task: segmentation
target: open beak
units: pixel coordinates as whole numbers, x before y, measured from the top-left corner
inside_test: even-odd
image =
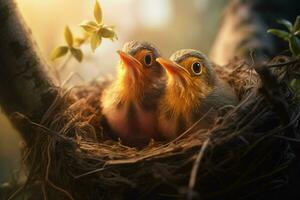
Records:
[[[167,75],[176,79],[178,79],[182,82],[185,82],[185,76],[188,75],[188,71],[187,70],[176,63],[166,59],[162,58],[157,58],[156,61],[162,65],[165,69],[167,73]]]
[[[142,67],[142,64],[136,59],[132,56],[124,52],[119,50],[119,51],[116,52],[119,54],[121,61],[122,67],[123,65],[125,69],[136,72],[135,74],[137,74],[140,70],[141,72]]]

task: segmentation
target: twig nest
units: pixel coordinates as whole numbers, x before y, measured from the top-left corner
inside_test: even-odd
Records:
[[[24,151],[24,159],[27,163],[28,173],[27,185],[38,184],[42,189],[42,194],[50,199],[199,199],[234,199],[238,197],[255,198],[259,196],[268,197],[276,195],[279,189],[288,185],[287,179],[294,179],[298,176],[291,172],[295,158],[295,149],[300,142],[294,138],[299,132],[299,124],[300,107],[294,91],[289,87],[289,77],[299,71],[299,62],[281,67],[267,68],[276,82],[270,84],[278,88],[264,87],[253,67],[248,65],[241,61],[234,61],[223,69],[216,67],[221,75],[235,90],[240,100],[239,105],[229,109],[226,115],[218,118],[213,128],[209,130],[202,130],[192,127],[177,138],[171,141],[163,142],[152,141],[143,150],[125,146],[116,138],[112,138],[110,131],[102,115],[99,105],[99,98],[106,83],[94,83],[88,86],[76,87],[69,91],[62,90],[61,94],[49,109],[39,124],[27,120],[35,134],[32,144],[28,144]],[[276,92],[277,106],[283,103],[289,105],[285,109],[289,117],[287,125],[282,123],[282,117],[272,102],[274,90],[281,92]]]

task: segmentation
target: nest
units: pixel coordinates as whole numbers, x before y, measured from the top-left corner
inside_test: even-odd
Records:
[[[145,148],[139,149],[122,145],[120,140],[111,138],[111,134],[99,107],[99,98],[107,82],[95,82],[86,86],[76,87],[70,90],[61,89],[60,94],[39,123],[33,122],[20,114],[21,122],[31,126],[30,131],[35,136],[24,147],[23,156],[27,169],[27,182],[9,197],[13,198],[22,194],[32,195],[37,199],[72,199],[76,200],[111,199],[270,199],[277,199],[284,196],[286,200],[299,197],[294,191],[298,192],[294,181],[300,178],[297,168],[300,164],[296,157],[299,150],[299,125],[300,105],[295,91],[290,86],[290,80],[299,75],[299,62],[291,61],[286,57],[277,57],[267,66],[255,68],[242,61],[234,61],[221,69],[216,66],[218,72],[235,90],[240,100],[239,105],[229,109],[225,115],[220,115],[211,129],[205,130],[197,128],[197,123],[172,141],[161,142],[151,141]]]

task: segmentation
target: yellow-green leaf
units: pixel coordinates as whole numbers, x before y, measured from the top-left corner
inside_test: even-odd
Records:
[[[100,25],[102,22],[102,12],[99,2],[96,0],[95,2],[94,11],[94,15],[96,20]]]
[[[84,38],[75,38],[74,43],[75,41],[75,46],[79,47],[80,46],[87,40]]]
[[[95,32],[98,28],[99,27],[96,22],[92,21],[86,21],[80,24],[80,25],[86,32],[91,33]]]
[[[67,54],[69,48],[66,46],[60,46],[62,47],[58,47],[53,50],[51,54],[51,60],[54,60],[63,56]]]
[[[282,30],[276,29],[269,29],[267,32],[272,34],[284,40],[289,41],[290,34],[287,32]]]
[[[87,42],[87,41],[90,37],[91,34],[87,32],[83,32],[83,35],[80,37],[76,37],[74,40],[74,44],[75,42],[74,46],[78,47],[82,45],[83,43]]]
[[[116,34],[115,33],[113,29],[112,28],[104,27],[102,28],[101,28],[100,32],[99,32],[102,37],[107,38],[114,38]]]
[[[66,25],[65,30],[64,37],[65,35],[65,40],[69,47],[72,47],[73,45],[73,35],[69,27],[67,26]]]
[[[91,39],[91,48],[93,52],[95,51],[97,47],[101,44],[102,39],[97,32],[96,32],[92,34]]]
[[[70,51],[71,49],[71,53],[74,58],[79,62],[81,62],[83,58],[83,54],[81,50],[82,49],[71,48]]]

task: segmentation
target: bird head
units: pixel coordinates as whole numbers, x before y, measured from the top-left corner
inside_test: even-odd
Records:
[[[126,93],[135,96],[135,98],[141,96],[146,90],[151,88],[163,75],[164,71],[161,66],[156,60],[160,55],[159,51],[150,43],[144,42],[131,41],[125,44],[122,51],[117,51],[120,57],[120,60],[118,70],[118,76],[119,84],[123,86],[122,90]]]
[[[215,73],[210,63],[205,55],[200,52],[195,50],[186,49],[175,52],[170,58],[170,60],[159,58],[157,60],[165,69],[167,73],[167,80],[166,91],[170,97],[169,98],[174,107],[178,107],[176,106],[182,107],[183,104],[191,108],[195,103],[199,103],[199,100],[203,99],[208,96],[213,89],[215,82]]]

